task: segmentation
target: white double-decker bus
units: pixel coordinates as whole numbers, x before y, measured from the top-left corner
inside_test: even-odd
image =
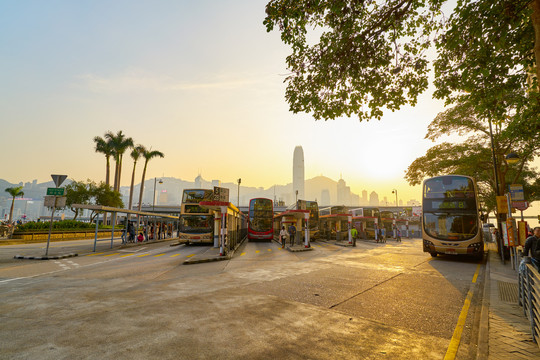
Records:
[[[473,178],[460,175],[446,175],[423,180],[422,224],[423,252],[429,252],[434,258],[439,254],[447,254],[456,255],[460,254],[469,255],[481,258],[484,252],[484,245],[480,223],[476,184]]]
[[[199,205],[202,201],[211,201],[213,198],[213,190],[205,189],[184,189],[183,194],[181,208],[179,238],[189,243],[213,243],[214,239],[214,216],[210,210]]]

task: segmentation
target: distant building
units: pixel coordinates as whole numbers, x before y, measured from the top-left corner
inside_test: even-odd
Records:
[[[296,191],[298,191],[298,199],[305,199],[305,192],[304,187],[305,183],[304,172],[304,157],[303,150],[301,146],[296,146],[294,150],[293,157],[293,198],[296,198]]]
[[[195,179],[194,182],[195,188],[201,189],[202,187],[202,177],[200,173]]]
[[[379,206],[379,201],[378,194],[374,191],[373,190],[370,194],[370,198],[369,203],[370,206]]]
[[[369,203],[368,198],[368,194],[366,190],[363,190],[362,193],[362,205],[368,205]]]
[[[168,194],[166,189],[162,189],[164,190],[161,190],[158,196],[158,200],[156,205],[167,205],[168,203]]]
[[[327,189],[323,189],[321,192],[321,201],[319,205],[323,205],[326,206],[331,205],[330,194],[329,190]]]
[[[219,180],[212,180],[212,188],[215,187],[221,187],[221,181]]]
[[[345,205],[350,206],[351,204],[351,194],[350,187],[346,185],[345,181],[341,178],[340,179],[337,184],[337,205]]]

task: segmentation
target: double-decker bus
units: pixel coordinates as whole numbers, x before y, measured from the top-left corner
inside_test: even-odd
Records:
[[[214,227],[214,217],[210,210],[200,206],[199,203],[205,201],[211,201],[213,198],[213,190],[205,189],[184,189],[182,198],[180,219],[179,238],[182,240],[186,240],[187,244],[194,243],[213,243]]]
[[[475,256],[479,258],[483,257],[484,247],[479,215],[476,184],[473,178],[460,175],[446,175],[423,180],[422,224],[423,252],[429,252],[434,258],[439,254],[449,254],[453,255],[464,254]]]
[[[315,201],[297,200],[297,210],[310,210],[309,221],[309,232],[311,238],[317,238],[319,231],[319,210],[318,203]],[[305,220],[303,220],[302,229],[306,228],[305,227]]]
[[[273,215],[274,217],[273,202],[271,199],[263,198],[255,198],[250,200],[249,206],[248,235],[248,241],[263,240],[271,241],[273,238]]]

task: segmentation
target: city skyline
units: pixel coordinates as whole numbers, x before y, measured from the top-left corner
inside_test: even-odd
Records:
[[[192,181],[168,177],[155,179],[163,182],[157,184],[155,206],[168,205],[174,206],[179,204],[182,190],[188,188],[212,188],[212,186],[220,186],[229,188],[229,201],[236,204],[237,194],[237,185],[233,182],[223,182],[219,180],[206,180],[200,174]],[[376,191],[371,191],[369,200],[365,203],[362,197],[358,196],[358,203],[353,202],[337,203],[337,186],[338,182],[325,176],[318,176],[307,180],[307,192],[311,195],[304,200],[317,200],[320,206],[338,205],[355,206],[394,206],[393,203],[384,204],[373,201],[373,193],[378,198]],[[29,219],[41,216],[50,216],[50,211],[42,205],[47,186],[54,186],[51,181],[40,183],[35,178],[34,180],[22,183],[26,195],[22,198],[16,198],[14,212],[14,219],[18,219],[21,215],[26,214]],[[292,192],[293,186],[292,182],[285,184],[277,184],[268,188],[240,186],[240,206],[247,206],[249,199],[256,197],[263,197],[274,198],[274,192],[276,187],[275,200],[284,200],[287,206],[292,205],[295,200]],[[143,205],[152,205],[154,178],[145,179],[145,188],[143,200]],[[0,216],[5,217],[9,211],[11,204],[11,199],[5,194],[0,193]],[[122,186],[120,190],[126,206],[129,195],[129,186]],[[420,206],[419,201],[410,198],[404,206]],[[0,179],[0,183],[4,186],[15,186],[20,184],[6,183],[4,179]],[[328,192],[329,202],[323,200],[322,195],[324,191]],[[139,192],[140,183],[136,183],[135,188],[135,195]],[[135,196],[133,207],[138,204],[138,195]],[[325,181],[325,185],[319,185]],[[68,216],[70,212],[66,209]]]

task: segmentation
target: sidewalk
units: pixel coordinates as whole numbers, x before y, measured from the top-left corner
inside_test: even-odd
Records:
[[[486,271],[486,281],[483,299],[480,330],[479,334],[478,359],[506,360],[511,359],[540,359],[540,348],[532,340],[530,324],[523,312],[523,308],[518,305],[518,280],[517,271],[512,268],[509,260],[503,265],[494,243],[488,243],[489,250]]]

